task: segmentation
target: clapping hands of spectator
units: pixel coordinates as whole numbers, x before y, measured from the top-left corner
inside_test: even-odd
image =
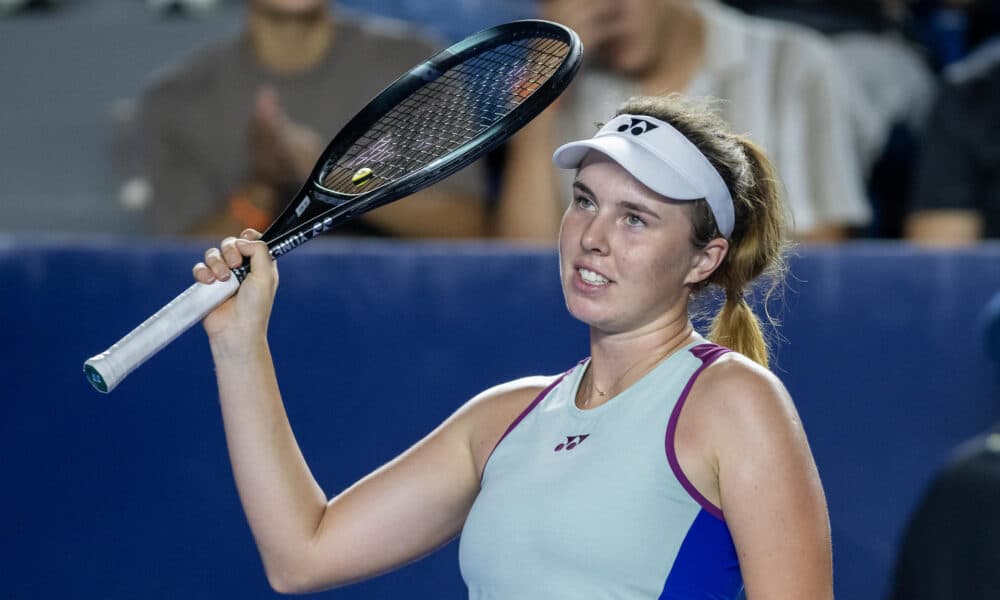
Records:
[[[315,131],[296,122],[287,115],[277,93],[273,88],[266,86],[258,90],[255,100],[255,109],[249,125],[250,165],[252,177],[256,181],[278,188],[298,185],[308,177],[324,146],[324,140]]]

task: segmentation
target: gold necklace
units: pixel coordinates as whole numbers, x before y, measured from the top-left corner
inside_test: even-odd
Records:
[[[642,358],[626,370],[617,380],[612,383],[607,392],[602,390],[596,386],[592,372],[589,374],[591,375],[589,383],[592,390],[597,392],[599,396],[604,397],[621,382],[630,371],[642,361]],[[593,396],[591,393],[588,397],[588,404],[589,402],[589,398]]]
[[[638,365],[644,361],[642,357],[634,363],[618,378],[614,381],[607,391],[603,391],[598,388],[595,383],[592,369],[588,369],[589,381],[589,386],[592,392],[588,394],[583,404],[584,407],[589,406],[590,402],[593,397],[593,391],[596,391],[601,398],[606,397],[615,387],[621,383],[628,374]],[[669,349],[657,357],[653,363],[654,365],[661,361],[673,349]]]
[[[630,366],[622,375],[618,377],[606,391],[600,390],[594,382],[593,370],[591,362],[584,376],[589,377],[588,386],[590,389],[581,407],[588,407],[593,397],[593,391],[597,391],[598,395],[602,398],[606,398],[624,379],[631,371],[643,361],[643,357],[640,357],[637,361]],[[670,354],[684,346],[685,344],[690,343],[693,332],[689,325],[686,334],[681,342],[669,346],[661,353],[656,357],[652,364],[654,366],[660,362]]]

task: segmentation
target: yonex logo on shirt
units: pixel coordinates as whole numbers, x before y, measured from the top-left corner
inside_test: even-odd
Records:
[[[554,452],[558,452],[564,450],[568,451],[573,449],[583,442],[591,434],[585,434],[581,435],[567,436],[566,442],[560,443],[554,448]]]

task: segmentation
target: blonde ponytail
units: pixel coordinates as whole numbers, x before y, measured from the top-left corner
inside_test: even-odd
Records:
[[[786,237],[786,222],[780,187],[772,164],[760,148],[745,137],[733,135],[733,140],[737,142],[746,158],[747,167],[737,186],[739,193],[734,195],[738,227],[731,237],[730,250],[724,262],[708,279],[708,283],[716,284],[725,291],[726,301],[712,322],[709,339],[743,354],[765,367],[769,365],[769,349],[760,321],[745,299],[754,282],[770,278],[770,285],[763,296],[765,315],[772,326],[777,324],[766,309],[769,300],[782,283],[785,269],[785,254],[788,244]]]
[[[727,293],[726,301],[713,320],[708,338],[718,344],[739,352],[754,361],[766,367],[769,363],[769,351],[760,322],[742,294],[738,294],[735,298]]]

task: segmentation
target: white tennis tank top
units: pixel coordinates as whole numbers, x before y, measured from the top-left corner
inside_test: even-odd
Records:
[[[485,464],[480,491],[463,528],[460,544],[460,566],[471,600],[731,599],[736,598],[743,587],[736,552],[721,511],[701,496],[680,470],[674,451],[673,437],[679,412],[697,375],[728,349],[699,340],[670,355],[632,386],[603,405],[585,411],[576,407],[577,388],[589,361],[583,361],[543,391],[510,426]]]

